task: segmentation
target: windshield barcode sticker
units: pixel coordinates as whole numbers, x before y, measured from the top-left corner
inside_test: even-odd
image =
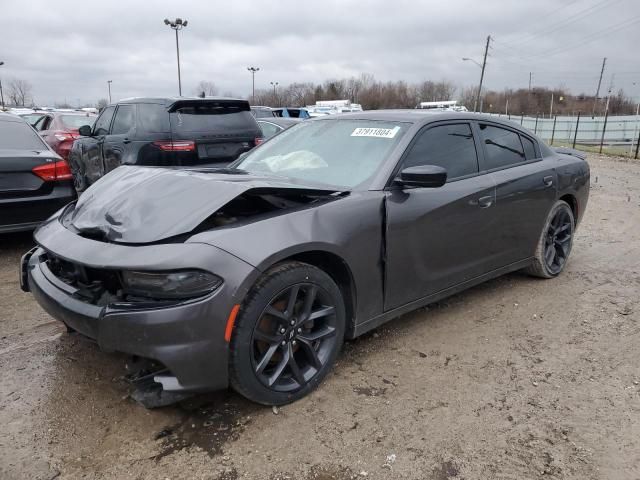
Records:
[[[356,137],[365,137],[388,138],[394,138],[397,133],[401,127],[397,126],[391,129],[385,128],[357,128],[352,132],[351,136]]]

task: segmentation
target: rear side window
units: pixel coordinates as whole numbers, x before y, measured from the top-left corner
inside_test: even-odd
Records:
[[[96,118],[95,116],[79,115],[62,115],[60,119],[65,128],[72,129],[77,129],[82,126],[87,125],[92,126]]]
[[[135,105],[120,105],[116,112],[114,121],[111,130],[111,135],[125,134],[129,132],[135,125]]]
[[[502,128],[484,124],[480,124],[481,138],[485,148],[486,156],[487,169],[503,168],[524,162],[526,158],[519,135],[512,131]]]
[[[115,107],[111,106],[106,108],[98,118],[94,126],[93,133],[94,136],[99,135],[104,135],[108,134],[110,124],[114,113]]]
[[[138,126],[141,131],[152,133],[165,133],[170,131],[169,120],[169,115],[165,106],[160,104],[150,104],[142,103],[138,105]]]
[[[526,160],[531,160],[539,157],[536,154],[535,146],[533,141],[526,137],[521,135],[521,139],[525,154]]]
[[[6,149],[27,150],[46,150],[48,149],[37,133],[35,133],[31,127],[22,121],[0,121],[0,148]]]
[[[403,163],[403,168],[414,166],[429,165],[441,166],[447,170],[447,178],[453,179],[478,172],[478,163],[475,145],[470,124],[460,124],[444,125],[432,127],[418,134],[418,138],[410,150]]]
[[[269,138],[273,136],[278,133],[281,129],[277,126],[269,122],[258,122],[263,134],[264,138]]]
[[[241,106],[213,104],[205,104],[203,105],[188,105],[180,107],[170,114],[171,128],[177,132],[216,132],[225,133],[231,131],[256,131],[256,126],[255,121],[251,113]]]

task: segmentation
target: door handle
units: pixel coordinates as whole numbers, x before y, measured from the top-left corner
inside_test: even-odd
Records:
[[[478,206],[481,208],[487,208],[491,206],[493,202],[493,197],[491,196],[483,196],[485,197],[480,197],[478,200]]]
[[[549,175],[551,176],[546,176],[543,178],[543,182],[546,187],[549,187],[553,185],[553,176]]]
[[[127,144],[131,142],[131,140],[127,138],[124,138],[123,141],[124,144]]]

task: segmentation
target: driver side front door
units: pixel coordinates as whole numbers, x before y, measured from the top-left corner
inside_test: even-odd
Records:
[[[493,269],[496,263],[491,257],[491,233],[496,224],[495,207],[495,182],[491,176],[480,174],[477,154],[478,144],[468,122],[452,122],[426,127],[418,133],[402,159],[400,169],[420,165],[438,165],[448,170],[447,184],[437,188],[393,188],[386,193],[386,268],[384,310],[388,311],[465,282]]]

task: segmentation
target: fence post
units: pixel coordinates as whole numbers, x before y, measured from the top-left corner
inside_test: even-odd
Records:
[[[608,108],[605,113],[605,118],[603,128],[600,145],[599,151],[600,155],[602,153],[603,145],[605,134],[607,124],[608,116]]]
[[[573,144],[572,148],[574,148],[575,149],[577,137],[578,130],[580,119],[581,113],[582,112],[578,111],[576,126],[574,134]]]
[[[537,134],[537,130],[538,122],[539,112],[537,112],[536,115],[534,130],[534,134]]]
[[[555,117],[554,115],[554,120],[552,129],[552,133],[550,143],[550,145],[554,145],[553,144],[555,133],[556,124],[557,118],[557,114]]]
[[[522,112],[521,117],[521,127],[523,124],[523,119],[524,115]]]
[[[511,114],[508,114],[508,119],[511,120]]]
[[[635,155],[635,159],[639,159],[638,158],[640,143],[640,130],[639,132],[636,145]]]

